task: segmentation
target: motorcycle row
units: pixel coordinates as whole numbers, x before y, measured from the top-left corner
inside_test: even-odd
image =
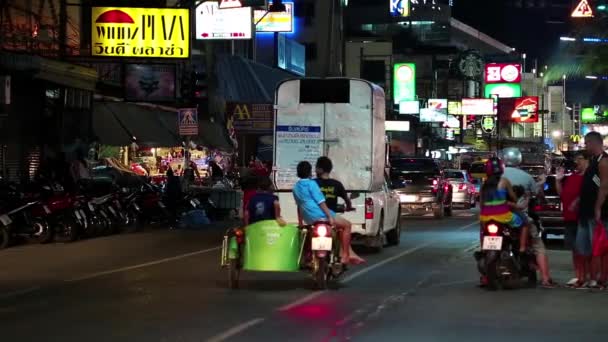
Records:
[[[161,187],[142,181],[123,188],[108,181],[80,181],[74,191],[67,191],[60,185],[56,183],[22,186],[12,183],[0,183],[0,250],[20,242],[49,243],[53,241],[64,242],[71,242],[81,239],[103,236],[119,233],[131,233],[141,230],[146,224],[172,221],[179,217],[177,212],[172,216],[165,203]],[[201,202],[189,194],[180,200],[179,212],[202,208]]]

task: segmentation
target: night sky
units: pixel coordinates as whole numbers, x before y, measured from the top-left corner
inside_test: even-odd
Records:
[[[559,46],[559,37],[566,35],[570,29],[570,14],[574,6],[571,0],[453,0],[452,16],[506,44],[517,49],[517,51],[527,53],[530,69],[536,57],[540,66],[545,63],[556,53]]]

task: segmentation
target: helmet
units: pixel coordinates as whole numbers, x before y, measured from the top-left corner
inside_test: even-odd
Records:
[[[506,148],[502,150],[502,157],[504,161],[504,163],[508,166],[515,167],[519,166],[522,162],[522,154],[519,149],[514,147],[509,147],[511,148]]]
[[[486,173],[487,176],[500,175],[504,174],[504,164],[500,159],[496,157],[491,157],[493,158],[488,159],[485,165]]]

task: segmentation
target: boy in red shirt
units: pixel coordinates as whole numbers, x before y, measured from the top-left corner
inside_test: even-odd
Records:
[[[578,224],[578,205],[580,198],[580,194],[584,173],[588,166],[589,162],[588,157],[583,153],[578,153],[575,157],[576,168],[572,174],[567,177],[565,177],[563,168],[558,168],[556,176],[556,188],[561,197],[564,222],[565,222],[565,235],[564,239],[566,247],[572,251],[575,274],[575,278],[567,282],[569,286],[577,288],[585,288],[587,281],[587,276],[590,271],[590,264],[588,258],[577,254],[574,247],[576,239]]]

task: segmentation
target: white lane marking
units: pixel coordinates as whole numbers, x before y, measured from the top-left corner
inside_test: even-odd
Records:
[[[226,340],[255,325],[262,323],[266,319],[262,318],[255,318],[231,328],[220,334],[212,337],[206,340],[206,342],[221,342]]]
[[[27,288],[19,290],[8,292],[9,293],[0,294],[0,299],[4,299],[21,295],[37,291],[41,289],[41,287],[29,287],[31,288]]]
[[[210,248],[189,253],[187,253],[171,257],[161,259],[145,263],[124,267],[85,275],[70,279],[64,280],[66,282],[74,282],[96,278],[108,275],[132,270],[156,265],[186,258],[219,250],[221,246]]]
[[[322,290],[324,291],[317,291],[303,297],[288,304],[278,308],[277,311],[287,311],[302,304],[311,300],[327,292],[327,290]]]
[[[472,280],[468,279],[466,280],[455,281],[449,282],[439,283],[435,284],[431,284],[429,287],[433,288],[438,287],[448,287],[454,285],[459,285],[472,283],[476,283],[479,281],[477,280]]]
[[[407,255],[436,243],[434,240],[429,242],[425,243],[409,249],[395,255],[391,257],[374,264],[360,270],[342,279],[340,283],[347,283],[369,272]],[[291,309],[309,301],[327,292],[328,291],[321,291],[319,292],[315,292],[301,298],[281,307],[276,310],[278,311],[287,311]],[[478,224],[476,221],[467,225],[457,228],[456,231],[461,231]]]

